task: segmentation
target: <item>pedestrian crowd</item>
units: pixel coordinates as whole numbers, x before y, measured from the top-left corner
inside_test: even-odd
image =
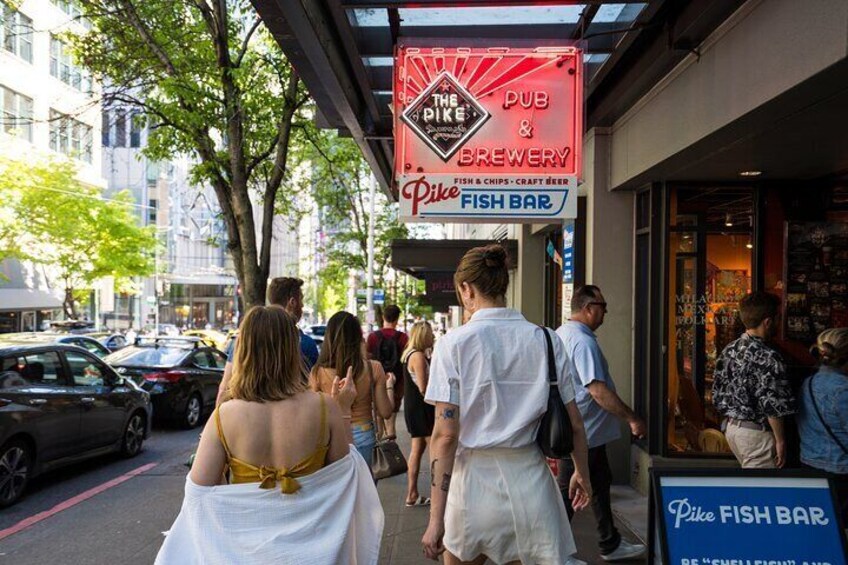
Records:
[[[321,350],[296,327],[303,310],[302,280],[289,278],[274,279],[268,289],[268,306],[252,308],[245,316],[221,384],[217,407],[206,425],[186,485],[183,506],[160,551],[156,563],[377,563],[384,521],[374,477],[407,472],[406,506],[429,506],[430,519],[422,538],[421,553],[449,564],[470,563],[580,564],[570,523],[575,513],[591,505],[597,527],[598,550],[606,562],[644,557],[646,546],[625,541],[616,527],[611,505],[612,473],[606,447],[627,429],[635,439],[647,436],[646,423],[620,398],[595,332],[604,322],[608,307],[600,288],[588,284],[573,293],[570,318],[555,332],[536,325],[505,304],[510,279],[508,256],[499,244],[470,249],[457,267],[454,280],[465,323],[436,340],[431,324],[417,321],[408,335],[398,329],[400,309],[390,305],[384,309],[382,327],[366,336],[357,317],[342,311],[329,318]],[[838,485],[843,515],[848,501],[848,419],[848,328],[825,331],[814,348],[822,366],[794,398],[788,386],[784,362],[769,342],[777,325],[778,301],[766,293],[752,293],[740,302],[744,334],[726,347],[717,360],[712,400],[725,419],[727,443],[743,468],[782,467],[786,460],[785,417],[796,412],[802,464],[831,474]],[[562,405],[570,455],[560,460],[554,477],[542,450],[551,402]],[[400,405],[412,443],[407,458],[393,454]],[[419,490],[420,467],[429,449],[430,493]]]

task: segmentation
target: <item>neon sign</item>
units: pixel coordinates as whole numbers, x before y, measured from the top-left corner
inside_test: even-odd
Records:
[[[434,40],[413,40],[396,48],[393,107],[395,119],[395,178],[399,193],[402,219],[409,221],[468,222],[502,220],[512,222],[558,221],[576,216],[576,190],[582,162],[582,56],[575,47],[433,47]]]

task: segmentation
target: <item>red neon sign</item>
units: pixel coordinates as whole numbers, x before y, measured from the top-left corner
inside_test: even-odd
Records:
[[[518,222],[554,220],[576,215],[575,188],[582,166],[582,54],[575,47],[432,47],[425,39],[396,48],[393,107],[395,120],[395,179],[398,184],[402,218],[412,221],[490,221],[494,219]]]

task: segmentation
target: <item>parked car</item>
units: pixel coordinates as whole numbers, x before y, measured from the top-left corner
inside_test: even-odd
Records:
[[[0,337],[0,508],[9,506],[19,500],[31,479],[44,472],[91,457],[117,451],[128,457],[137,455],[149,433],[152,414],[150,395],[128,379],[123,378],[99,358],[78,346],[47,342],[21,342],[7,334]]]
[[[44,344],[59,343],[78,346],[83,348],[101,358],[110,355],[111,351],[97,340],[90,336],[81,334],[60,332],[29,332],[26,333],[1,334],[2,339],[6,341],[12,341],[22,344]]]
[[[140,333],[144,335],[153,336],[153,335],[166,336],[179,336],[181,332],[177,325],[161,323],[155,329],[153,325],[147,325],[143,327]]]
[[[310,337],[314,340],[320,352],[321,347],[322,347],[326,331],[326,325],[319,324],[317,325],[310,325],[304,333]]]
[[[216,330],[198,329],[184,331],[182,335],[192,337],[198,337],[207,345],[224,352],[227,344],[227,335]]]
[[[213,409],[226,362],[226,355],[214,348],[205,346],[199,338],[161,336],[154,338],[138,337],[134,343],[104,358],[121,375],[130,378],[150,394],[153,405],[154,417],[159,421],[175,422],[186,428],[194,428],[201,422],[203,415]]]
[[[125,336],[119,333],[107,332],[98,332],[86,333],[85,335],[94,339],[103,345],[111,352],[121,349],[127,345],[127,340]]]

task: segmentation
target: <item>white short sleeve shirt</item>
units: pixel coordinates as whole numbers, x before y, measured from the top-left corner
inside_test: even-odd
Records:
[[[434,350],[425,400],[432,404],[439,402],[449,403],[460,407],[460,448],[477,449],[504,447],[524,447],[534,443],[540,420],[546,409],[550,387],[548,381],[547,345],[541,328],[529,322],[517,311],[506,308],[487,308],[476,312],[467,324],[451,331],[439,340]],[[565,404],[574,400],[574,389],[563,345],[552,330],[547,330],[552,339],[559,391]]]

